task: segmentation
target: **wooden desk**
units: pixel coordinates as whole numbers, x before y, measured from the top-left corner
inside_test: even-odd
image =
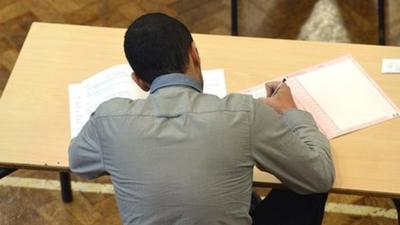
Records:
[[[0,102],[0,165],[18,168],[33,168],[63,170],[68,169],[68,159],[67,150],[70,138],[68,95],[67,84],[79,82],[97,72],[116,64],[125,63],[122,44],[125,30],[121,29],[38,23],[33,23]],[[273,78],[350,53],[369,73],[395,103],[400,107],[400,75],[380,75],[381,58],[400,58],[400,48],[362,45],[311,42],[205,35],[194,35],[201,56],[203,69],[221,68],[225,70],[228,92],[235,92]],[[336,180],[333,191],[358,193],[362,192],[392,196],[400,196],[400,119],[394,119],[354,133],[340,137],[331,141],[336,170]],[[256,170],[254,179],[257,184],[273,185],[278,183],[276,179]]]

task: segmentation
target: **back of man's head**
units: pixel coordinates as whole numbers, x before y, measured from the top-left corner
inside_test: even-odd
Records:
[[[161,75],[169,73],[184,73],[187,68],[189,60],[188,52],[193,40],[189,31],[184,24],[173,18],[161,13],[150,13],[142,16],[135,20],[129,27],[125,34],[124,47],[125,54],[128,61],[132,68],[138,76],[149,84],[156,78]]]

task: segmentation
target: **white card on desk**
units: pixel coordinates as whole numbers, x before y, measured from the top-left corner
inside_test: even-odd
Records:
[[[399,73],[400,75],[400,59],[382,59],[382,63],[381,72],[384,73]]]
[[[307,111],[311,113],[320,129],[329,139],[390,119],[395,118],[400,116],[400,111],[397,107],[353,58],[349,55],[331,61],[319,64],[314,66],[285,76],[287,78],[286,83],[290,88],[295,102],[298,108]],[[251,95],[255,98],[266,96],[265,91],[265,86],[261,84],[246,90],[242,91],[242,93]]]

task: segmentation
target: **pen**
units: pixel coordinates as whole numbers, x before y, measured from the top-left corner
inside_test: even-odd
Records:
[[[286,81],[286,77],[285,79],[284,77],[282,81],[274,91],[271,96],[271,97],[275,95],[276,95],[276,94]]]

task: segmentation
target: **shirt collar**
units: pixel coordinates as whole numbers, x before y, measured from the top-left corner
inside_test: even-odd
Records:
[[[182,73],[172,73],[168,74],[162,75],[156,78],[152,83],[150,89],[150,94],[151,94],[157,91],[158,89],[171,86],[185,86],[190,87],[194,89],[199,92],[200,92],[204,91],[200,83],[189,76]]]

